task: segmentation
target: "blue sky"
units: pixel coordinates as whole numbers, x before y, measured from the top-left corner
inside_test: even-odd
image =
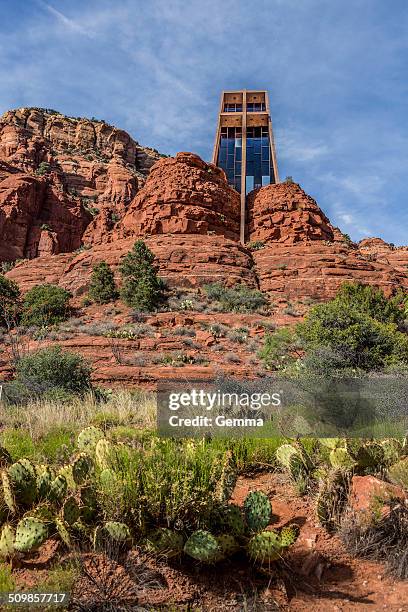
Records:
[[[365,236],[379,236],[396,244],[408,244],[407,166],[408,162],[408,4],[405,0],[261,0],[147,0],[0,0],[0,114],[8,109],[23,106],[51,107],[69,115],[101,118],[130,132],[136,140],[170,154],[182,150],[193,151],[210,160],[221,89],[264,88],[269,89],[281,178],[290,175],[315,198],[332,221],[357,240]]]

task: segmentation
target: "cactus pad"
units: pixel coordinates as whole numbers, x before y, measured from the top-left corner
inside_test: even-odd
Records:
[[[0,537],[0,558],[5,558],[11,556],[14,552],[14,540],[15,536],[13,528],[7,523],[2,526]]]
[[[271,522],[272,510],[271,504],[267,496],[262,491],[255,491],[248,494],[244,502],[244,508],[246,520],[249,529],[252,533],[262,531]]]
[[[183,536],[179,533],[173,530],[166,528],[158,528],[149,535],[147,539],[147,549],[158,554],[162,554],[168,557],[168,558],[176,556],[182,553],[184,541]]]
[[[50,483],[49,492],[48,498],[52,501],[58,503],[62,503],[67,491],[68,486],[66,478],[60,474]]]
[[[124,523],[112,521],[108,521],[95,529],[93,542],[95,550],[103,549],[112,544],[123,547],[129,545],[131,542],[131,535],[128,526]]]
[[[184,546],[184,552],[191,557],[203,563],[213,563],[218,560],[221,552],[217,539],[209,532],[202,530],[198,530],[189,537]]]
[[[25,517],[17,525],[14,545],[16,550],[20,552],[28,552],[36,550],[48,537],[48,530],[45,523],[33,517]]]
[[[239,506],[235,504],[230,504],[223,507],[220,512],[219,522],[221,530],[227,532],[231,532],[235,536],[243,536],[246,528],[244,519],[243,515]]]
[[[89,477],[93,470],[93,461],[91,457],[86,453],[80,453],[74,460],[72,464],[72,476],[75,484],[82,484]]]
[[[293,544],[297,539],[299,535],[300,531],[298,524],[292,524],[281,529],[280,534],[280,540],[282,548],[287,548]]]
[[[70,547],[72,543],[71,538],[69,534],[68,527],[67,523],[59,517],[55,517],[54,522],[55,522],[55,526],[59,535],[61,539],[67,547]]]
[[[225,558],[234,555],[240,548],[240,547],[236,539],[232,535],[228,534],[222,534],[216,537],[221,553],[219,558]]]
[[[81,451],[89,452],[93,453],[99,440],[103,439],[105,437],[103,431],[93,426],[90,426],[81,431],[78,436],[77,443],[78,449]]]
[[[16,506],[13,492],[9,478],[7,473],[4,469],[1,474],[2,478],[2,483],[3,495],[4,501],[9,511],[14,514],[16,511]]]
[[[7,472],[14,495],[14,496],[18,503],[25,505],[30,505],[34,502],[37,493],[36,478],[35,472],[32,466],[26,467],[24,459],[13,464],[8,468]]]
[[[49,467],[45,467],[40,473],[37,477],[37,485],[38,495],[39,499],[44,499],[48,497],[50,492],[51,483],[55,478],[55,474],[53,470]]]
[[[274,531],[263,531],[253,536],[248,543],[247,548],[248,553],[251,559],[261,564],[268,564],[280,558],[283,551],[279,534]]]
[[[80,509],[75,497],[71,496],[66,499],[62,508],[62,517],[65,522],[69,525],[71,525],[76,522],[79,518],[80,514]]]
[[[98,441],[95,448],[95,455],[96,463],[101,470],[106,469],[110,467],[111,460],[113,448],[111,443],[107,440],[103,438]]]

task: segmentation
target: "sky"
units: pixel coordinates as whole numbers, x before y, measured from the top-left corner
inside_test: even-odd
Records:
[[[172,155],[179,151],[194,151],[207,161],[211,159],[220,94],[223,89],[268,89],[281,179],[291,175],[318,203],[334,224],[356,240],[369,236],[379,236],[397,245],[408,244],[407,176],[408,172],[408,1],[399,0],[227,0],[0,0],[0,114],[15,107],[34,106],[52,108],[71,116],[97,117],[128,131],[138,142]]]

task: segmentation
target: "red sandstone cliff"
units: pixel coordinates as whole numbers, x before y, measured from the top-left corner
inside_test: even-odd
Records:
[[[46,254],[55,254],[74,251],[82,245],[85,228],[96,223],[100,214],[105,220],[104,230],[109,229],[122,215],[144,181],[150,168],[160,156],[155,151],[141,147],[127,133],[101,121],[67,117],[50,110],[27,108],[7,112],[0,119],[0,260],[11,261],[23,258],[29,259]]]

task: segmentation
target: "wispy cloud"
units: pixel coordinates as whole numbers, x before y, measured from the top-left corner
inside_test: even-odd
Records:
[[[92,31],[87,28],[83,27],[79,22],[73,19],[68,17],[62,12],[43,0],[37,0],[39,5],[41,6],[57,19],[63,26],[72,31],[92,38],[94,35]]]

